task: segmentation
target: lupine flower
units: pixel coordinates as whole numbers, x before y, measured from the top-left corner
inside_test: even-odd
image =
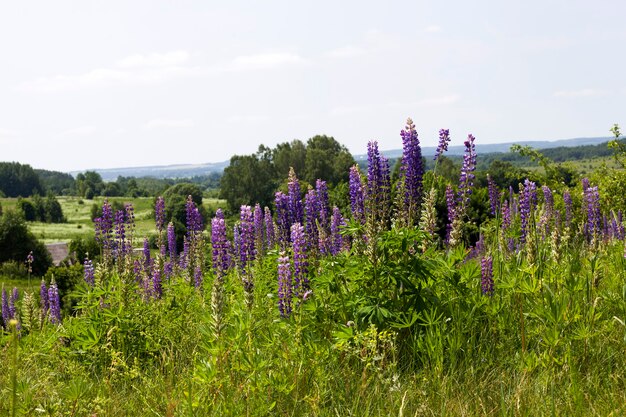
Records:
[[[288,244],[290,237],[290,229],[291,225],[290,220],[289,197],[281,192],[275,192],[275,200],[278,234],[277,238],[282,249]]]
[[[199,288],[198,289],[202,287],[203,277],[202,271],[200,266],[196,266],[195,270],[194,271],[194,282],[195,288]]]
[[[318,217],[320,226],[324,229],[328,229],[329,225],[330,219],[331,214],[329,210],[329,201],[328,190],[326,182],[320,179],[316,179],[316,188],[318,209],[319,213],[317,217]]]
[[[487,256],[482,258],[481,263],[481,288],[483,294],[489,296],[493,295],[494,290],[493,271],[493,265],[491,256]]]
[[[26,263],[28,266],[28,273],[31,274],[32,272],[32,265],[34,261],[33,253],[31,250],[27,256]]]
[[[358,166],[356,164],[350,168],[349,181],[349,190],[352,218],[362,224],[365,222],[364,202],[364,190],[360,172]]]
[[[149,264],[151,259],[150,249],[149,242],[148,238],[144,238],[143,245],[143,250],[144,270],[148,271]]]
[[[61,323],[61,319],[60,300],[57,285],[53,277],[50,286],[48,290],[49,310],[50,319],[51,323],[56,324]]]
[[[138,284],[141,283],[142,279],[143,279],[142,270],[143,270],[141,261],[139,259],[135,259],[133,263],[133,275],[134,273],[135,280]]]
[[[162,288],[162,284],[161,273],[159,269],[158,268],[154,268],[154,270],[152,274],[152,294],[153,294],[155,298],[160,299],[162,296],[163,291]]]
[[[8,328],[8,324],[10,319],[11,319],[11,315],[9,307],[9,301],[6,290],[4,287],[2,290],[2,301],[1,299],[2,307],[2,318],[5,328],[9,329]]]
[[[572,199],[570,194],[567,190],[563,192],[563,198],[565,207],[566,227],[570,227],[571,225],[572,220],[573,216],[573,206]]]
[[[438,160],[444,152],[448,150],[448,145],[450,141],[449,130],[447,129],[440,129],[439,134],[439,140],[435,155],[434,160]]]
[[[174,226],[172,222],[170,222],[167,227],[167,233],[168,245],[170,260],[174,263],[177,255],[176,240],[175,230]]]
[[[525,244],[526,238],[529,232],[529,228],[532,212],[536,204],[536,184],[530,180],[526,179],[522,188],[520,191],[520,209],[521,231],[520,241]]]
[[[278,305],[281,317],[287,317],[290,315],[292,308],[292,275],[290,258],[283,251],[281,253],[278,259]]]
[[[170,280],[173,273],[173,269],[174,265],[172,261],[168,261],[164,263],[164,269],[163,267],[165,277],[168,281]]]
[[[231,254],[232,248],[226,234],[226,226],[221,209],[218,209],[215,217],[212,221],[211,237],[212,249],[213,247],[212,254],[213,267],[217,276],[220,278],[224,276],[231,266]]]
[[[248,274],[248,265],[256,259],[254,228],[254,221],[251,207],[243,205],[240,209],[240,221],[238,229],[239,240],[237,242],[237,246],[239,258],[239,265],[241,270],[244,274]]]
[[[291,167],[289,172],[288,181],[288,198],[289,204],[290,222],[290,226],[296,222],[301,223],[303,222],[303,207],[301,197],[301,191],[299,182],[294,169]]]
[[[600,199],[597,186],[593,187],[588,186],[584,192],[584,201],[586,205],[587,213],[587,222],[585,228],[585,233],[590,241],[596,237],[601,232],[600,225],[601,218],[600,207]]]
[[[448,241],[452,226],[452,225],[456,217],[456,202],[454,192],[451,186],[448,184],[446,187],[446,194],[445,192],[446,197],[447,215],[448,220],[447,227],[447,239]]]
[[[431,188],[424,201],[422,205],[422,209],[419,226],[420,226],[420,230],[424,231],[430,238],[434,238],[435,236],[437,217],[436,207],[435,207],[437,196],[437,192],[435,187],[431,187]],[[422,250],[425,251],[427,247],[427,240],[424,240]]]
[[[341,228],[346,225],[339,209],[335,205],[333,208],[333,213],[331,221],[331,239],[330,252],[332,255],[336,255],[342,250],[343,244],[343,237],[340,232]]]
[[[190,253],[190,245],[189,241],[186,236],[185,236],[183,240],[183,251],[179,256],[179,268],[184,270],[185,269],[186,269],[189,263]]]
[[[105,199],[102,208],[102,216],[94,220],[95,224],[96,240],[103,247],[104,251],[105,263],[109,261],[110,251],[113,247],[112,237],[113,221],[113,215],[112,208],[107,199]]]
[[[589,189],[590,183],[588,178],[584,178],[581,180],[581,184],[582,186],[583,192],[587,190],[588,187]]]
[[[254,223],[255,241],[256,253],[264,253],[265,249],[266,240],[264,234],[264,214],[261,208],[260,204],[256,203],[253,214]]]
[[[413,225],[417,219],[418,211],[422,196],[422,183],[423,175],[422,154],[419,139],[412,120],[408,118],[406,128],[400,132],[403,143],[403,154],[401,159],[400,178],[401,189],[404,194],[404,199],[402,207],[398,207],[401,214],[401,218],[406,222],[406,225]]]
[[[377,142],[373,141],[368,143],[368,172],[367,185],[365,189],[368,223],[372,233],[382,229],[386,226],[388,219],[390,196],[390,180],[388,159],[379,154]],[[373,241],[371,236],[368,237]]]
[[[265,232],[266,242],[266,248],[272,248],[276,245],[276,240],[274,222],[269,208],[265,206],[264,211]]]
[[[501,227],[503,231],[507,229],[511,224],[511,212],[509,206],[508,200],[504,200],[504,201],[501,207],[501,212],[502,220]]]
[[[457,210],[457,214],[465,215],[465,209],[469,203],[470,196],[473,188],[475,175],[473,173],[476,168],[476,160],[475,143],[474,145],[475,137],[469,133],[468,138],[464,143],[465,149],[459,182],[458,202],[459,200],[459,210]]]
[[[544,204],[542,216],[540,220],[540,224],[542,225],[542,228],[546,235],[550,233],[550,222],[553,216],[554,206],[554,200],[552,192],[549,187],[544,185],[542,189],[544,197]]]
[[[85,258],[84,263],[84,277],[85,281],[88,285],[93,287],[95,283],[95,270],[92,261],[87,258]]]
[[[304,229],[298,222],[291,227],[291,239],[293,247],[294,267],[294,294],[299,296],[300,295],[309,288],[308,275],[308,259],[305,251],[306,243],[304,233]]]
[[[122,259],[126,252],[125,245],[126,247],[126,240],[125,223],[126,223],[124,210],[118,210],[115,214],[115,250],[117,259]]]
[[[307,248],[310,250],[314,248],[318,242],[319,231],[318,230],[318,224],[319,206],[316,191],[311,189],[307,193],[305,197],[305,231]]]
[[[163,230],[165,219],[165,204],[164,200],[162,196],[159,196],[156,201],[155,206],[155,215],[156,227],[159,232],[159,233]]]
[[[499,198],[499,192],[497,186],[489,174],[487,175],[488,185],[488,191],[490,203],[491,214],[495,217],[498,212]]]

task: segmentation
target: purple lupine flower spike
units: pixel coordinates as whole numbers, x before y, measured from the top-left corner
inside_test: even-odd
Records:
[[[474,183],[473,181],[475,177],[473,173],[476,168],[476,158],[475,145],[474,143],[475,139],[473,135],[469,134],[468,139],[464,142],[465,150],[459,183],[459,187],[458,198],[460,210],[457,212],[464,215],[465,209],[469,204],[470,195],[472,194],[472,190]]]
[[[318,217],[319,211],[318,196],[315,190],[310,189],[305,196],[305,231],[307,248],[310,249],[317,245],[319,233],[318,228]]]
[[[174,226],[172,222],[170,222],[167,227],[167,233],[168,245],[170,260],[171,262],[175,262],[175,260],[177,256],[176,239],[175,230]]]
[[[288,196],[290,216],[290,226],[296,222],[301,223],[303,222],[303,207],[301,197],[301,190],[299,182],[294,169],[291,167],[289,172],[288,183]]]
[[[213,269],[214,269],[218,278],[222,278],[231,267],[231,253],[232,249],[226,233],[226,226],[221,209],[219,209],[215,217],[212,221],[211,240],[213,250],[212,253]]]
[[[501,227],[503,231],[507,229],[511,224],[511,213],[508,200],[505,199],[501,207],[501,212],[502,220]]]
[[[450,141],[449,130],[450,129],[440,129],[439,134],[439,140],[435,155],[434,160],[438,160],[444,152],[448,150],[448,145]]]
[[[290,258],[286,256],[285,252],[281,252],[278,261],[278,306],[282,318],[288,317],[291,313],[292,307],[292,275]]]
[[[1,301],[2,307],[2,320],[4,324],[5,329],[8,329],[8,325],[10,318],[11,320],[11,315],[9,307],[9,301],[7,293],[5,288],[3,288],[2,291]]]
[[[162,284],[161,273],[159,269],[155,267],[152,276],[152,294],[153,294],[155,298],[159,299],[161,298],[163,293]]]
[[[275,229],[273,220],[272,215],[269,208],[265,206],[264,211],[265,232],[266,242],[266,247],[269,249],[274,247],[276,243]]]
[[[260,204],[257,203],[254,208],[253,217],[254,221],[255,243],[255,248],[257,253],[264,253],[266,249],[266,242],[264,226],[264,214],[261,208]]]
[[[409,117],[405,129],[400,132],[403,143],[403,152],[401,160],[400,175],[400,187],[404,194],[404,200],[400,209],[402,218],[406,221],[408,225],[412,225],[417,221],[417,217],[422,196],[422,182],[424,170],[422,160],[422,154],[419,140],[413,121]]]
[[[521,231],[521,235],[520,239],[521,243],[526,242],[526,238],[529,232],[531,216],[533,210],[536,204],[536,184],[530,180],[526,179],[520,191],[520,209]]]
[[[281,192],[276,192],[275,196],[277,231],[277,239],[282,249],[286,247],[290,240],[290,229],[291,225],[290,220],[289,197]]]
[[[156,227],[159,232],[163,231],[165,220],[165,204],[164,200],[162,196],[159,196],[156,201],[155,206],[155,215]]]
[[[148,238],[144,238],[143,245],[143,249],[142,254],[143,252],[144,266],[144,270],[148,270],[149,265],[151,257],[150,250],[149,242]]]
[[[57,285],[53,278],[50,286],[48,290],[49,310],[50,322],[54,324],[60,324],[61,320],[60,300]]]
[[[601,231],[601,223],[600,200],[599,194],[597,185],[596,187],[587,186],[584,192],[584,201],[586,205],[587,213],[587,220],[585,230],[586,235],[589,241],[592,241]]]
[[[202,287],[203,279],[202,271],[200,266],[196,266],[194,270],[194,284],[195,288],[199,289]]]
[[[489,174],[487,175],[488,185],[488,191],[490,203],[491,214],[495,217],[498,212],[499,200],[499,196],[500,194],[498,190],[497,186]]]
[[[563,197],[565,208],[566,226],[570,228],[573,217],[573,204],[571,196],[569,191],[567,190],[563,192]]]
[[[329,201],[328,190],[326,182],[320,179],[316,179],[316,187],[317,199],[319,214],[318,216],[320,225],[323,229],[328,230],[331,214],[329,210]]]
[[[487,256],[482,258],[481,263],[481,285],[482,293],[488,296],[492,296],[494,292],[493,269],[492,256]]]
[[[295,223],[291,229],[291,239],[293,247],[294,267],[294,273],[293,277],[294,281],[294,294],[298,296],[302,295],[305,291],[309,289],[308,274],[308,261],[306,251],[306,243],[304,233],[304,229],[299,223]]]
[[[93,287],[95,283],[95,270],[92,261],[87,258],[85,258],[84,263],[84,277],[85,281],[89,286]]]
[[[351,207],[352,218],[363,225],[365,221],[364,196],[364,190],[360,172],[358,166],[356,164],[350,168],[349,181],[349,191]]]
[[[341,251],[344,246],[343,237],[340,232],[341,228],[346,225],[339,209],[335,205],[333,208],[333,213],[331,221],[331,255],[337,255]]]

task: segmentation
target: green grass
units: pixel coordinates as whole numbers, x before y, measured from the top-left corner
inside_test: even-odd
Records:
[[[93,222],[91,220],[91,208],[93,204],[102,205],[105,197],[97,197],[92,200],[82,199],[78,197],[62,197],[57,197],[67,221],[66,223],[57,224],[38,222],[28,222],[29,228],[37,238],[45,243],[69,242],[74,238],[94,234]],[[154,199],[150,197],[135,198],[117,197],[108,197],[109,202],[118,201],[125,203],[132,203],[135,209],[136,235],[142,237],[155,233],[155,222],[153,217]],[[203,205],[207,208],[222,207],[226,204],[224,200],[204,198]],[[17,198],[2,198],[0,202],[4,209],[15,209]],[[134,245],[138,247],[141,241],[137,240]]]

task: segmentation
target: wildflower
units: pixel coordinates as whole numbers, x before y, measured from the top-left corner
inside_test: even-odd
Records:
[[[155,215],[156,227],[160,234],[162,230],[163,230],[165,218],[165,204],[164,200],[162,196],[158,196],[155,205]]]
[[[269,208],[265,206],[264,211],[265,234],[266,240],[266,248],[272,248],[276,245],[276,240],[274,222]]]
[[[304,229],[298,222],[291,227],[291,239],[293,247],[294,267],[294,273],[293,277],[294,281],[294,295],[300,295],[309,288],[308,275],[308,261],[306,251],[306,243],[304,233]]]
[[[31,274],[32,272],[32,265],[34,261],[33,252],[31,250],[27,256],[26,262],[28,266],[28,273]]]
[[[484,256],[481,261],[481,285],[482,293],[489,296],[493,295],[494,290],[493,271],[493,265],[491,256]]]
[[[257,253],[264,253],[266,248],[265,246],[266,242],[264,234],[264,214],[261,208],[260,204],[257,203],[254,208],[253,217],[254,226],[255,242],[255,249]]]
[[[565,207],[566,227],[570,227],[571,225],[572,220],[573,216],[573,205],[571,196],[569,190],[568,192],[567,190],[563,192],[563,198]]]
[[[488,185],[488,191],[490,203],[491,214],[495,217],[498,211],[499,199],[499,192],[497,186],[489,174],[487,175]]]
[[[333,208],[333,213],[331,221],[331,239],[330,252],[332,255],[336,255],[342,250],[343,244],[343,237],[340,232],[341,228],[346,225],[339,209],[335,205]]]
[[[176,238],[174,225],[170,221],[167,227],[167,236],[170,261],[174,263],[177,255]]]
[[[522,243],[526,242],[526,238],[529,232],[529,229],[532,212],[536,204],[536,187],[535,183],[527,179],[526,179],[523,186],[520,183],[520,208],[521,230],[521,235],[520,240]]]
[[[403,154],[401,159],[400,176],[399,182],[402,193],[399,197],[404,199],[398,208],[401,218],[407,227],[416,223],[418,211],[422,196],[422,188],[423,170],[421,149],[418,137],[413,121],[409,117],[405,130],[400,131],[403,143]]]
[[[434,159],[436,161],[438,161],[441,156],[444,152],[448,150],[448,145],[450,141],[449,130],[450,129],[440,129],[439,134],[439,140]]]
[[[226,234],[226,226],[221,209],[218,209],[215,217],[212,221],[211,235],[212,251],[212,263],[217,277],[222,278],[230,268],[232,260],[231,255],[232,248]]]
[[[287,317],[290,315],[292,307],[292,275],[290,258],[283,251],[281,253],[278,259],[278,305],[281,317]]]
[[[84,263],[84,277],[85,281],[89,286],[93,287],[95,283],[95,270],[92,261],[87,258],[85,258]]]
[[[592,241],[601,232],[600,225],[601,220],[600,205],[600,199],[597,185],[593,187],[588,186],[584,192],[584,201],[586,205],[587,213],[587,221],[585,227],[585,232],[589,241]]]
[[[278,232],[278,241],[281,247],[285,247],[289,241],[291,222],[290,224],[290,219],[289,198],[283,193],[279,191],[275,195],[276,217],[277,226]]]
[[[365,222],[364,207],[364,195],[362,179],[357,165],[355,165],[350,168],[349,183],[349,191],[351,207],[352,217],[357,221],[362,224]]]
[[[301,190],[299,182],[294,169],[291,167],[289,172],[288,179],[288,201],[289,207],[290,221],[289,226],[295,223],[303,223],[303,209],[301,197]]]
[[[55,324],[59,324],[61,321],[60,298],[59,299],[58,287],[53,277],[50,286],[48,290],[49,310],[49,315],[51,323]]]

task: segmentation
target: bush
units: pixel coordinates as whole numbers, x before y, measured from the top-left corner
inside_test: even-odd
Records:
[[[33,271],[34,275],[43,275],[52,264],[52,259],[44,244],[36,239],[34,235],[30,232],[22,215],[18,212],[11,210],[4,213],[0,219],[0,262],[5,262],[11,260],[18,262],[24,262],[32,250],[34,256]]]

